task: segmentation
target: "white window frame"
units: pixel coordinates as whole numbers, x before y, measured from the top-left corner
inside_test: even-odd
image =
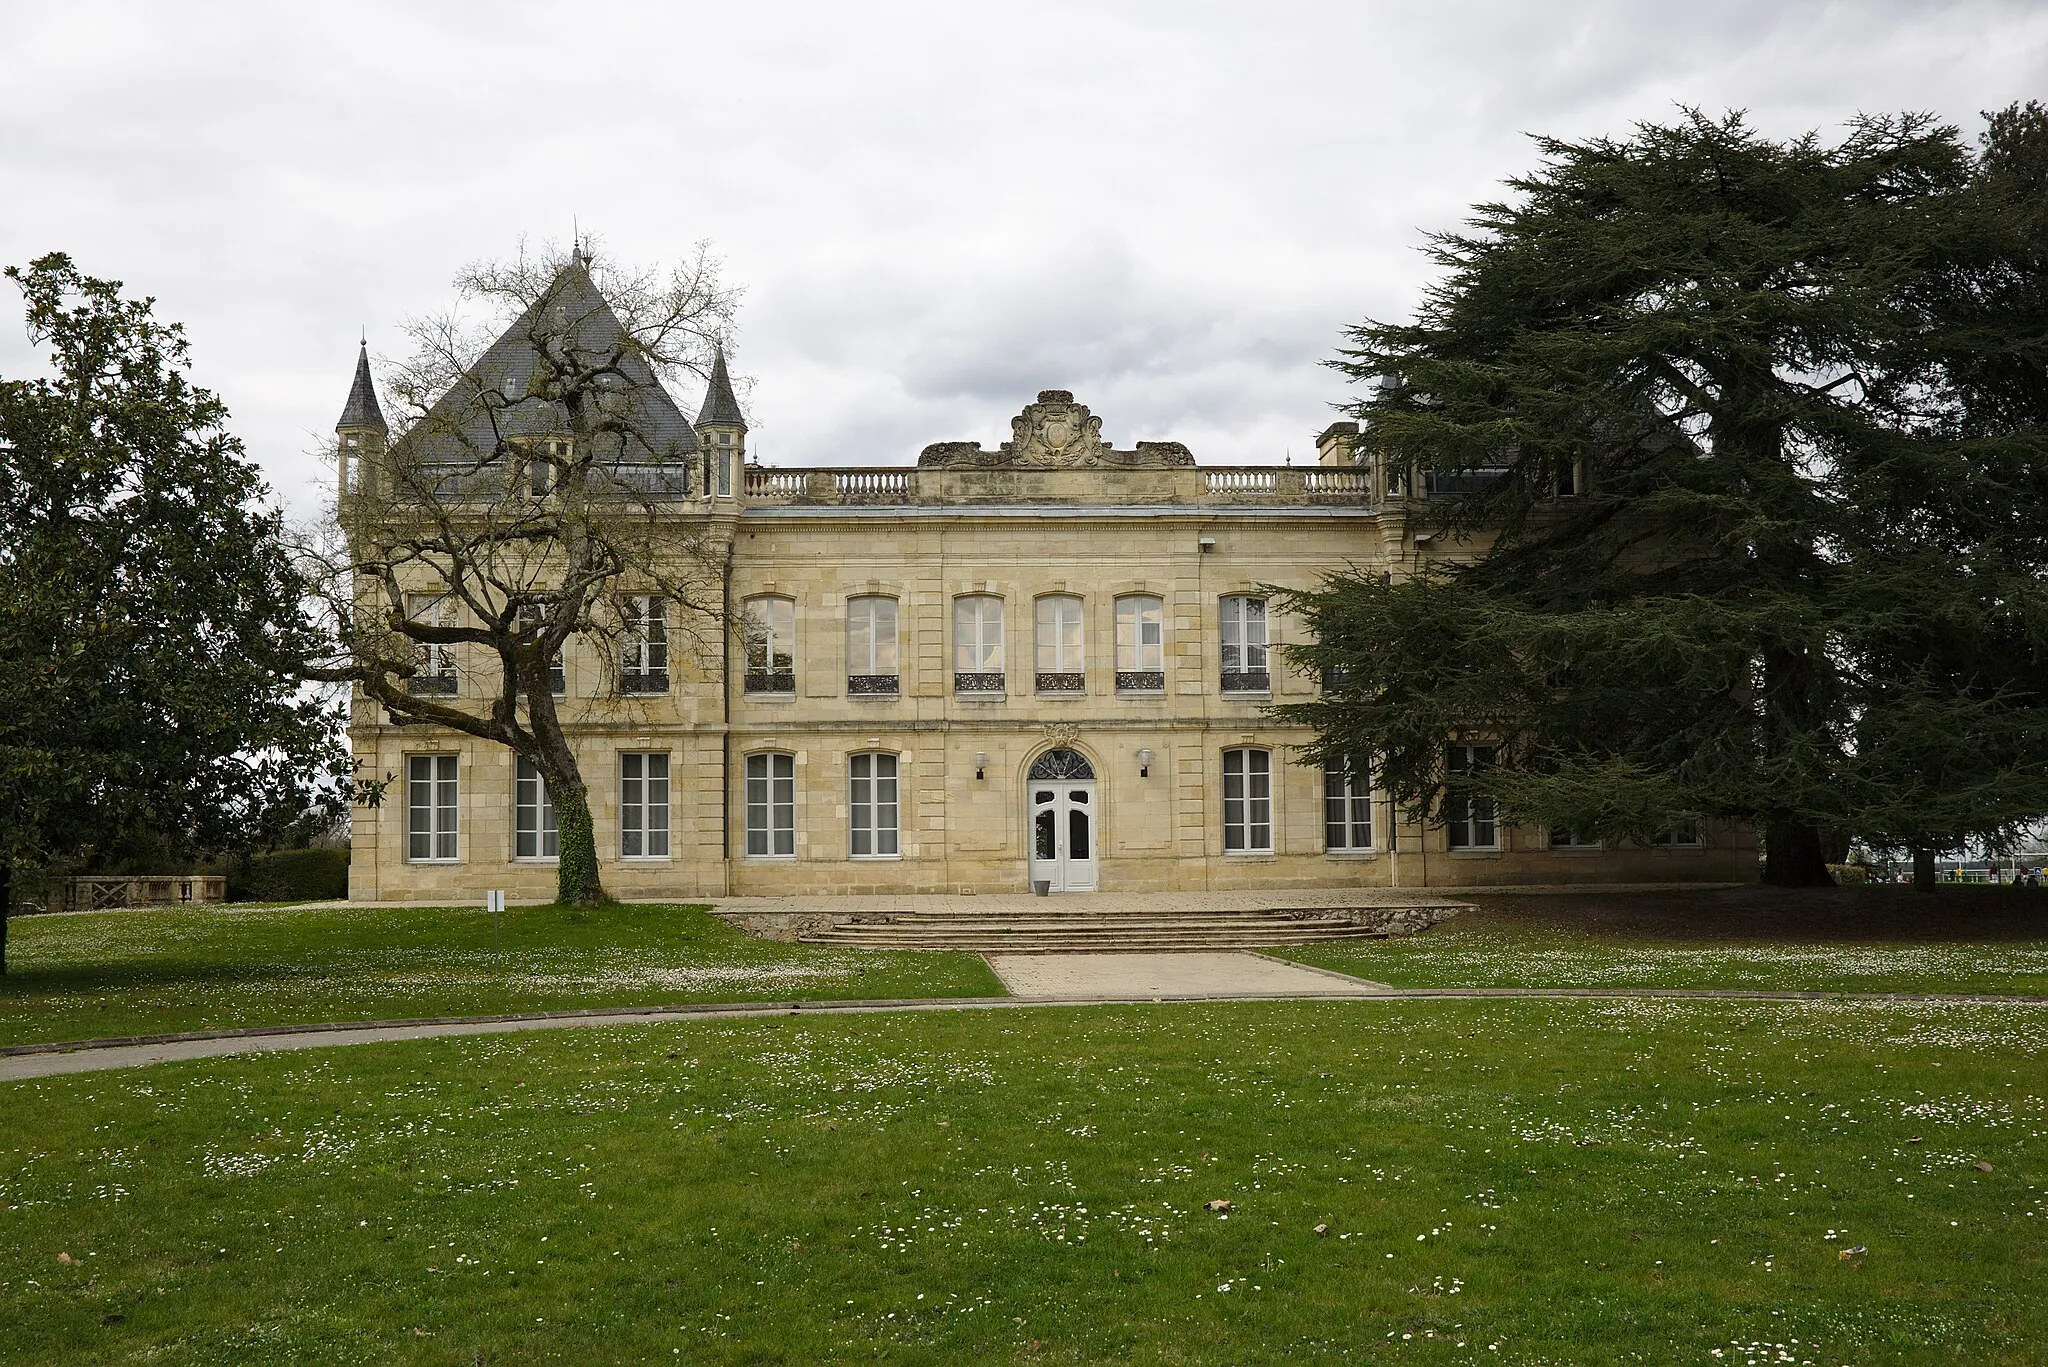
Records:
[[[412,754],[406,758],[408,824],[407,863],[452,863],[460,861],[460,758],[454,753]],[[424,840],[427,853],[415,854]],[[425,813],[425,830],[420,826],[421,814]],[[420,802],[423,784],[426,802]]]
[[[1002,675],[1005,671],[1004,650],[1004,598],[991,594],[974,594],[955,597],[953,606],[954,673]]]
[[[1225,855],[1265,855],[1275,852],[1272,777],[1272,752],[1264,746],[1228,748],[1222,752],[1222,777],[1223,851]]]
[[[1582,838],[1578,832],[1572,830],[1553,827],[1547,832],[1548,848],[1555,852],[1594,852],[1603,848],[1602,842],[1597,839],[1589,840]]]
[[[1039,673],[1085,673],[1085,603],[1080,595],[1060,593],[1042,595],[1035,600],[1034,617],[1035,670]]]
[[[664,680],[664,688],[626,691],[665,692],[669,663],[666,599],[662,595],[632,594],[624,597],[625,634],[621,651],[621,678],[652,679],[660,675]]]
[[[620,857],[623,861],[668,860],[671,852],[672,768],[669,751],[640,752],[621,752],[619,761]]]
[[[885,860],[901,858],[900,831],[900,757],[894,752],[862,752],[849,756],[849,858],[857,860]]]
[[[1265,674],[1268,682],[1263,688],[1227,690],[1234,692],[1266,693],[1270,691],[1270,668],[1269,653],[1270,625],[1267,599],[1256,595],[1225,595],[1219,601],[1220,674]]]
[[[1370,764],[1358,764],[1354,757],[1347,755],[1338,763],[1324,767],[1324,835],[1326,853],[1355,853],[1372,851],[1376,848]],[[1330,837],[1334,830],[1341,837],[1333,842]]]
[[[1472,793],[1459,788],[1456,776],[1495,764],[1499,749],[1489,742],[1454,742],[1448,748],[1446,768],[1447,778],[1445,802],[1447,848],[1454,851],[1463,850],[1491,852],[1502,849],[1497,805],[1490,795]]]
[[[781,751],[760,751],[745,756],[743,767],[744,847],[746,859],[795,859],[795,755]]]
[[[1161,596],[1148,594],[1127,594],[1115,599],[1116,669],[1119,673],[1164,672],[1164,605]]]
[[[520,755],[515,762],[515,815],[513,857],[518,862],[556,862],[559,856],[559,833],[557,815],[543,777],[533,761]]]
[[[790,597],[769,594],[749,597],[743,605],[742,641],[744,673],[748,675],[788,674],[794,677],[794,601]]]
[[[1671,831],[1657,837],[1653,843],[1656,848],[1689,850],[1705,848],[1704,832],[1700,822],[1694,820],[1682,823]]]
[[[880,594],[851,596],[847,601],[846,624],[847,672],[849,676],[900,676],[899,606],[896,597]]]

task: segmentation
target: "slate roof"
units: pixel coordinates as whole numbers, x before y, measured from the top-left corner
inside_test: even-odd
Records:
[[[566,434],[571,426],[565,406],[530,392],[535,375],[543,372],[541,347],[570,352],[580,365],[597,365],[616,359],[623,382],[610,398],[630,435],[615,436],[613,451],[596,453],[599,461],[642,466],[680,461],[695,453],[699,445],[693,427],[637,350],[619,351],[626,330],[578,258],[560,272],[544,295],[521,315],[403,439],[420,447],[422,459],[430,463],[470,463],[490,456],[498,440]]]
[[[731,384],[724,355],[721,347],[716,353],[713,368],[696,422],[699,427],[714,424],[734,425],[744,429],[746,424]]]
[[[336,426],[337,432],[353,428],[369,428],[381,433],[388,433],[388,426],[381,412],[371,375],[365,340],[362,344],[351,389],[344,410]]]

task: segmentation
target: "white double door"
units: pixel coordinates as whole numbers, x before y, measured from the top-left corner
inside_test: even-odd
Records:
[[[1052,893],[1091,891],[1097,888],[1097,865],[1100,830],[1096,786],[1092,780],[1034,781],[1029,788],[1031,823],[1030,880],[1049,882]]]

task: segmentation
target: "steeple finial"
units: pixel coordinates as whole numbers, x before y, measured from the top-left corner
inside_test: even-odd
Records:
[[[375,431],[381,435],[389,432],[377,399],[369,363],[365,330],[359,345],[359,354],[352,385],[343,413],[336,426],[337,433],[352,429]]]
[[[710,425],[729,425],[745,430],[746,423],[732,387],[721,343],[716,347],[713,366],[702,405],[695,425],[700,428]]]

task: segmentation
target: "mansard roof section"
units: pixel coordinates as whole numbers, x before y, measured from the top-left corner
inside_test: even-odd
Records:
[[[573,423],[562,393],[565,381],[584,380],[591,405],[583,430],[599,430],[613,449],[598,456],[627,464],[659,464],[683,460],[698,451],[694,427],[664,387],[579,259],[563,269],[547,288],[405,435],[427,463],[465,463],[491,459],[500,446],[541,437],[571,435]]]
[[[1046,389],[1011,422],[1013,438],[990,452],[976,442],[941,442],[924,447],[918,462],[919,469],[1167,469],[1195,466],[1195,459],[1187,447],[1177,442],[1138,442],[1132,450],[1116,450],[1101,439],[1101,420],[1068,391]]]
[[[365,339],[361,344],[353,381],[342,415],[336,425],[336,432],[352,430],[373,430],[379,433],[388,433],[388,426],[381,412],[372,377],[367,352],[367,344]]]

